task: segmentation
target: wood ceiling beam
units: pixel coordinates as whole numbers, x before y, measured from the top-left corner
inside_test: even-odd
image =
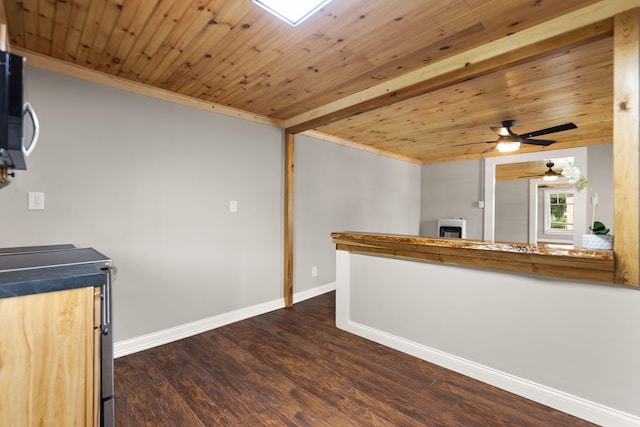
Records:
[[[592,41],[612,35],[612,16],[636,7],[640,7],[640,0],[604,0],[592,5],[506,37],[437,62],[321,107],[284,121],[287,131],[294,133],[302,132],[384,106],[415,97],[466,80],[473,78],[565,48]]]

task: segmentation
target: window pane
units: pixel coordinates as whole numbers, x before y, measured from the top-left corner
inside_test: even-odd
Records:
[[[574,195],[572,191],[561,191],[557,192],[546,192],[546,196],[547,198],[545,203],[546,207],[545,217],[546,225],[545,229],[549,231],[563,232],[569,234],[573,231],[574,214]]]

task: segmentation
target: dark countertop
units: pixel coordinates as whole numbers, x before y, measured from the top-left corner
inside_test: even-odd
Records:
[[[47,246],[38,246],[0,249],[0,298],[5,298],[102,285],[106,282],[106,276],[100,267],[108,267],[112,264],[110,259],[92,248],[76,248],[72,245],[51,245]]]
[[[91,286],[98,286],[105,283],[105,274],[94,264],[84,264],[79,265],[52,267],[3,272],[0,272],[0,298],[4,298],[73,289]]]
[[[28,253],[45,251],[49,251],[67,249],[72,249],[76,247],[71,244],[59,244],[57,245],[29,246],[17,247],[0,248],[0,255],[5,254],[24,253]]]

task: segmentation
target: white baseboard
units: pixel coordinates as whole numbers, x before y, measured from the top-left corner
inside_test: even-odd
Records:
[[[602,426],[623,427],[640,426],[640,417],[635,416],[534,382],[511,375],[471,361],[383,332],[354,322],[350,320],[343,329],[354,334],[443,367],[550,407],[586,420]]]
[[[279,299],[236,310],[193,322],[122,341],[114,342],[114,357],[117,358],[189,337],[201,333],[239,321],[280,309],[285,307],[283,299]],[[336,284],[334,282],[294,294],[294,304],[335,290]]]

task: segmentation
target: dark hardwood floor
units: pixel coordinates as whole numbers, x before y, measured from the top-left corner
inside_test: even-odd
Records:
[[[334,292],[296,304],[293,309],[283,309],[230,325],[173,343],[117,359],[115,363],[117,426],[206,426],[229,425],[252,426],[588,426],[592,424],[461,375],[339,330],[334,323]]]

